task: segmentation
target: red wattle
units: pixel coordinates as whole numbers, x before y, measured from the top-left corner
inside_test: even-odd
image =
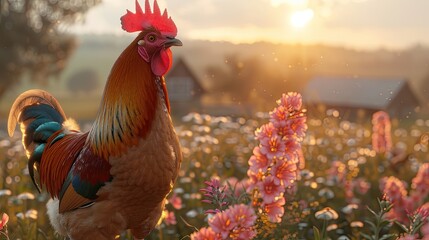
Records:
[[[158,76],[164,76],[168,71],[171,67],[172,61],[172,53],[170,49],[169,48],[167,49],[163,49],[156,53],[154,55],[151,62],[151,68],[154,74]]]

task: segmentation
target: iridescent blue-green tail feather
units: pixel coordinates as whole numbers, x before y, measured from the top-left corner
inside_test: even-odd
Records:
[[[28,164],[29,173],[33,182],[40,192],[40,185],[36,182],[34,168],[38,168],[46,144],[49,138],[57,132],[62,130],[62,124],[66,118],[64,112],[56,99],[48,93],[42,90],[30,90],[20,95],[15,101],[10,111],[8,122],[8,132],[10,136],[13,136],[17,124],[21,125],[23,144],[29,159]],[[56,137],[59,138],[63,138],[61,134]]]
[[[63,119],[67,119],[64,112],[56,99],[46,91],[35,89],[24,92],[20,95],[15,101],[11,108],[9,115],[8,122],[8,132],[10,136],[13,136],[18,120],[23,109],[29,106],[37,104],[44,104],[50,106],[54,109],[56,109],[59,114]]]

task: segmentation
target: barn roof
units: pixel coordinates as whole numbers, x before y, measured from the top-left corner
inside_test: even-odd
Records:
[[[400,91],[405,87],[409,88],[408,83],[405,79],[374,79],[352,78],[338,78],[319,77],[311,79],[303,93],[304,100],[308,103],[323,103],[329,105],[355,107],[362,107],[372,109],[383,109],[388,107],[391,101],[395,99]]]
[[[168,72],[166,77],[169,78],[169,77],[174,76],[176,67],[177,68],[184,68],[185,70],[194,82],[196,87],[196,88],[200,90],[200,94],[206,92],[205,87],[201,84],[201,80],[199,76],[196,72],[195,69],[191,68],[187,61],[185,60],[183,56],[180,56],[173,59],[173,65],[170,71]]]

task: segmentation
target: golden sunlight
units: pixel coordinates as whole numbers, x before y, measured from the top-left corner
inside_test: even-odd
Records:
[[[294,11],[290,17],[290,24],[292,27],[300,29],[303,28],[309,24],[312,20],[314,16],[314,12],[312,9],[308,8],[307,9]]]
[[[281,5],[283,4],[287,4],[291,6],[306,6],[308,4],[308,0],[271,0],[271,4],[276,7]]]

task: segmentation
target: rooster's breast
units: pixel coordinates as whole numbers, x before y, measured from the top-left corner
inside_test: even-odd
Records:
[[[105,199],[113,202],[119,212],[128,221],[128,225],[131,229],[145,222],[151,225],[156,223],[162,211],[165,197],[171,190],[176,179],[181,160],[181,155],[179,143],[170,118],[164,107],[159,102],[150,132],[144,139],[140,139],[138,145],[130,147],[123,156],[110,158],[112,181],[102,188],[99,193],[100,199]]]

